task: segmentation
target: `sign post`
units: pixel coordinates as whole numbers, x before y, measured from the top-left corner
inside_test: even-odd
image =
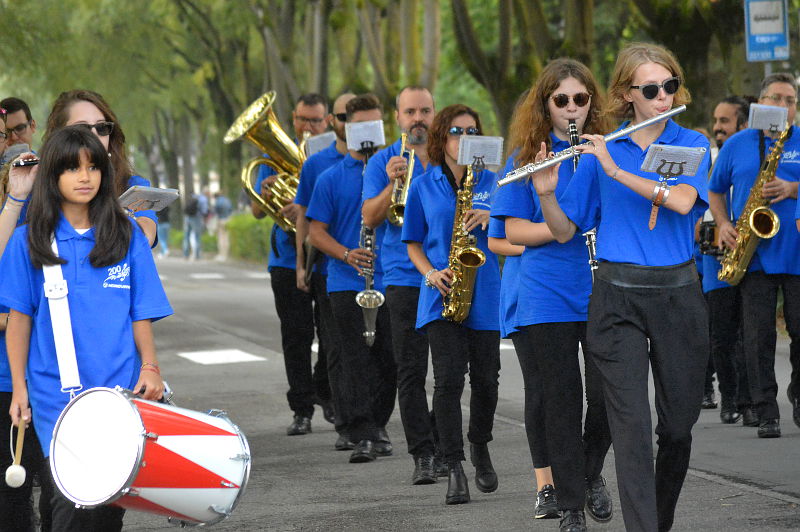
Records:
[[[788,13],[786,0],[745,0],[746,52],[748,62],[774,61],[789,60],[789,46]]]

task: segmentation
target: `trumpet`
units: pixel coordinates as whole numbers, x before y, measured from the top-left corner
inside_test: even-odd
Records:
[[[508,184],[525,178],[530,175],[560,163],[566,160],[580,155],[580,151],[576,149],[576,145],[561,151],[551,157],[537,163],[530,163],[510,172],[503,178],[498,181],[498,186],[503,186]],[[682,105],[645,120],[639,123],[617,131],[604,137],[604,141],[608,142],[627,135],[661,121],[665,120],[686,110],[686,106]]]
[[[408,133],[402,133],[401,137],[400,156],[408,156],[408,162],[405,176],[402,182],[398,177],[394,180],[390,203],[387,212],[387,218],[391,224],[402,228],[404,217],[404,212],[414,168],[415,160],[415,151],[406,149]]]

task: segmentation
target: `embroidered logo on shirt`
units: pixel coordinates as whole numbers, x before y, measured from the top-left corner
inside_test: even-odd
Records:
[[[118,288],[130,290],[130,284],[119,284],[127,279],[130,273],[130,266],[126,263],[108,268],[108,275],[103,284],[103,288]],[[110,281],[117,281],[117,283],[113,283]]]
[[[784,152],[781,161],[782,162],[797,164],[800,163],[800,150],[789,150]]]

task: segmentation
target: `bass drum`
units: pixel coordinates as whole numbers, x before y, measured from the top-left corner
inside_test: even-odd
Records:
[[[89,508],[110,503],[129,509],[162,515],[188,525],[217,523],[229,516],[244,492],[250,471],[250,451],[245,435],[220,411],[211,411],[207,414],[138,398],[129,391],[118,388],[91,388],[73,399],[62,412],[56,424],[50,450],[50,464],[54,480],[61,492],[78,506]]]

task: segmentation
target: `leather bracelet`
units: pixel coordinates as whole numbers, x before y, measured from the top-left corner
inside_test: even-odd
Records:
[[[666,182],[662,182],[656,186],[651,197],[651,201],[653,206],[657,207],[663,204],[666,199],[669,190]]]
[[[346,250],[343,255],[342,261],[346,264],[347,264],[348,257],[351,251],[350,249],[346,249]]]
[[[433,275],[431,274],[438,271],[438,270],[434,268],[427,272],[424,277],[425,277],[425,285],[430,288],[434,288],[434,284],[430,281],[430,275]]]

